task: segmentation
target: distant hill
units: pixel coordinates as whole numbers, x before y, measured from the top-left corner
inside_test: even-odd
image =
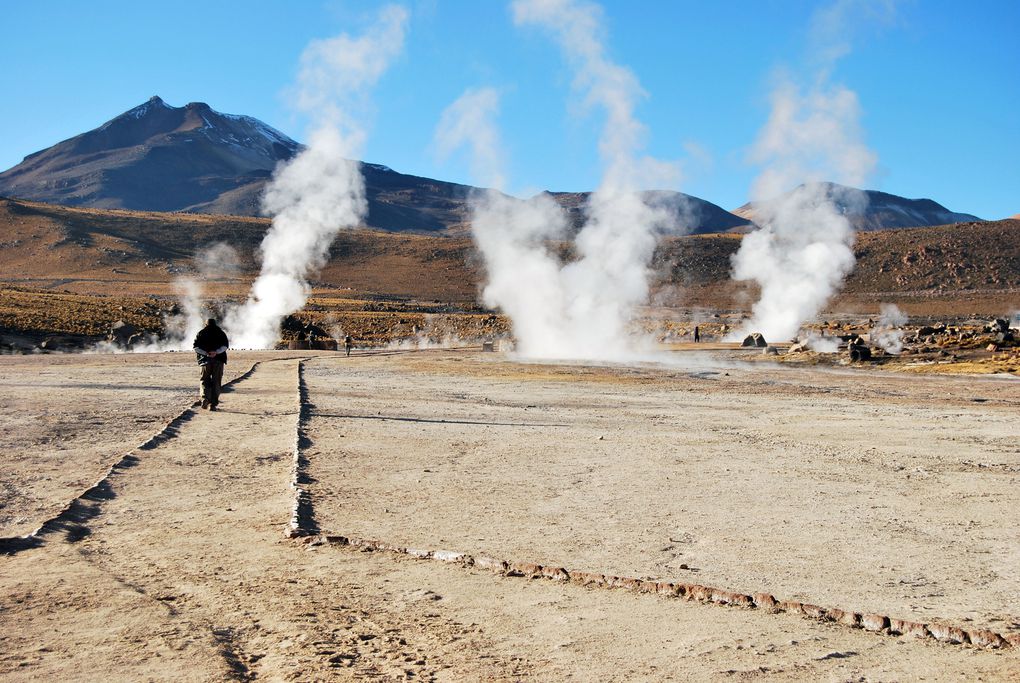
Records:
[[[172,107],[156,96],[148,101],[87,132],[26,157],[22,163],[0,174],[0,195],[71,206],[146,211],[176,211],[247,216],[260,215],[260,195],[277,165],[298,153],[302,145],[253,117],[219,113],[203,103],[190,103],[183,107]],[[400,173],[380,164],[362,163],[369,209],[366,227],[395,231],[430,232],[465,232],[470,220],[469,197],[474,187]],[[746,226],[746,221],[705,200],[674,192],[655,192],[655,201],[674,213],[672,232],[720,232]],[[569,210],[576,227],[581,221],[580,207],[587,199],[588,193],[559,193],[552,196]]]
[[[207,245],[223,241],[238,250],[238,269],[216,271],[207,282],[213,296],[243,296],[258,269],[257,247],[271,224],[264,218],[72,208],[0,198],[0,282],[41,289],[94,294],[174,294],[173,280],[184,273],[197,276],[195,256]],[[854,248],[858,260],[841,293],[868,308],[877,308],[878,302],[923,303],[935,310],[982,311],[1003,316],[1015,309],[1020,293],[1020,220],[1003,220],[909,229],[871,231],[859,235]],[[483,275],[482,262],[469,238],[362,230],[342,231],[331,248],[329,262],[314,277],[313,286],[372,296],[467,302],[475,302]],[[734,283],[730,277],[731,258],[743,238],[737,234],[709,234],[663,238],[656,252],[652,270],[657,274],[656,297],[678,295],[677,305],[713,308],[746,308],[753,299],[746,283]]]
[[[843,200],[847,191],[856,189],[832,183],[817,183],[819,190],[845,214],[857,231],[866,231],[896,228],[923,227],[956,223],[982,221],[977,216],[954,212],[930,199],[910,199],[887,193],[871,190],[856,190],[864,193],[868,201],[862,212],[857,206],[849,205]],[[791,194],[793,190],[778,198],[755,203],[748,203],[734,210],[734,214],[756,223],[762,209],[779,202]]]

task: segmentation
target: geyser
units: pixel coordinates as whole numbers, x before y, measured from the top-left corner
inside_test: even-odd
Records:
[[[355,112],[363,108],[363,99],[402,48],[408,11],[398,6],[388,6],[381,11],[376,24],[360,37],[340,36],[312,42],[302,55],[295,101],[296,108],[311,117],[314,123],[307,147],[289,162],[278,168],[263,197],[263,208],[274,220],[261,245],[262,267],[245,304],[228,311],[223,324],[235,347],[257,349],[271,348],[278,340],[281,320],[304,305],[308,295],[307,275],[323,266],[332,242],[338,231],[359,226],[367,212],[364,181],[357,160],[364,143],[365,129]]]
[[[849,14],[860,3],[839,2],[815,15],[811,36],[815,52],[813,58],[819,65],[809,87],[800,87],[788,77],[780,77],[771,97],[771,114],[751,151],[750,160],[764,168],[750,190],[759,230],[746,235],[732,261],[734,279],[755,281],[762,291],[749,320],[729,337],[737,340],[750,331],[761,331],[769,340],[787,340],[796,335],[804,322],[815,316],[837,291],[856,263],[853,251],[854,228],[844,213],[862,211],[868,197],[857,189],[821,182],[827,179],[850,185],[862,185],[876,164],[876,156],[865,146],[860,125],[860,109],[856,93],[841,85],[828,83],[835,61],[849,51],[846,33]]]
[[[519,0],[511,5],[517,25],[535,24],[549,31],[559,44],[575,75],[575,84],[587,105],[599,107],[606,115],[598,146],[603,166],[603,179],[586,206],[585,222],[573,242],[576,260],[564,265],[549,249],[547,241],[565,237],[566,221],[562,209],[546,194],[522,202],[501,193],[504,175],[500,166],[499,136],[492,120],[498,107],[498,95],[493,89],[469,90],[444,112],[436,137],[441,152],[466,144],[471,148],[475,173],[494,189],[473,196],[472,233],[485,262],[487,280],[482,294],[485,304],[502,309],[512,320],[519,355],[532,358],[623,360],[634,358],[651,347],[651,340],[629,328],[637,307],[647,301],[649,293],[649,265],[657,240],[657,232],[671,222],[669,209],[656,205],[639,188],[674,182],[677,173],[672,166],[639,155],[645,130],[634,114],[635,104],[644,93],[632,72],[609,59],[600,38],[604,32],[599,6],[568,0]]]

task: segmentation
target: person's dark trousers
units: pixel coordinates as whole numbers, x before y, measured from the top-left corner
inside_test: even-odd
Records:
[[[211,360],[202,366],[201,384],[202,388],[203,408],[207,402],[210,407],[216,407],[219,401],[222,379],[224,368],[224,364],[215,360]]]

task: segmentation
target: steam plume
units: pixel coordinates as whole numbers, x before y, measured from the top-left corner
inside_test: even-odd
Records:
[[[537,24],[553,34],[575,74],[575,84],[587,105],[602,108],[606,117],[599,144],[604,171],[602,181],[586,208],[586,222],[574,241],[577,259],[564,267],[548,249],[548,240],[563,236],[567,224],[561,208],[547,195],[540,195],[522,203],[497,191],[503,184],[499,136],[493,121],[498,105],[498,95],[493,89],[469,90],[444,112],[436,137],[441,152],[466,144],[472,149],[475,171],[496,189],[473,197],[473,236],[486,262],[487,282],[483,292],[484,303],[501,308],[512,320],[520,354],[529,357],[620,360],[634,355],[643,342],[628,327],[637,306],[647,301],[649,290],[649,263],[656,244],[656,231],[671,222],[667,207],[652,205],[638,189],[644,184],[675,178],[673,167],[639,155],[645,130],[634,114],[636,102],[644,94],[632,72],[609,59],[604,52],[601,10],[595,5],[572,0],[518,0],[511,5],[516,24]]]
[[[864,210],[867,195],[853,188],[821,182],[828,179],[851,185],[862,185],[876,163],[876,156],[865,146],[859,121],[860,109],[856,93],[841,85],[828,82],[834,61],[849,51],[848,42],[827,40],[863,3],[841,0],[817,14],[813,24],[816,62],[821,62],[809,87],[798,86],[789,76],[780,78],[772,94],[772,112],[751,151],[751,161],[765,167],[752,186],[751,195],[760,229],[746,236],[733,260],[733,278],[758,282],[762,292],[750,319],[733,336],[738,338],[750,331],[761,331],[767,339],[789,339],[831,299],[855,264],[853,250],[854,230],[845,214]],[[782,193],[801,182],[792,192]]]
[[[363,108],[365,95],[402,49],[408,12],[400,6],[387,6],[381,11],[376,24],[361,37],[342,35],[312,42],[302,55],[295,100],[297,109],[313,117],[313,129],[306,148],[286,164],[278,168],[263,197],[263,210],[274,218],[261,246],[262,268],[245,304],[227,313],[224,324],[235,348],[270,348],[278,338],[281,319],[304,306],[308,293],[307,276],[325,264],[328,249],[338,231],[360,225],[367,212],[364,182],[357,160],[366,135],[356,113]]]
[[[890,354],[897,355],[903,351],[903,333],[902,326],[906,325],[909,319],[895,304],[882,304],[880,309],[881,315],[871,334],[871,341]]]

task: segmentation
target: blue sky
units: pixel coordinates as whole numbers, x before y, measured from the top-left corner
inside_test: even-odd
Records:
[[[309,40],[364,28],[379,3],[334,0],[291,2],[260,0],[180,1],[169,3],[111,0],[1,0],[4,22],[0,44],[0,169],[15,165],[26,155],[91,128],[157,94],[174,106],[202,100],[220,111],[253,115],[303,141],[306,122],[288,107],[285,92],[295,75],[299,56]],[[902,0],[891,20],[853,22],[853,51],[838,62],[831,79],[858,92],[867,144],[878,154],[879,167],[868,187],[907,196],[932,198],[955,210],[995,219],[1020,213],[1020,6],[1015,0]],[[430,141],[442,110],[468,87],[495,86],[502,92],[501,126],[509,160],[510,190],[523,194],[540,189],[593,190],[600,176],[596,145],[600,119],[577,111],[569,73],[556,46],[540,30],[514,26],[506,3],[486,0],[406,0],[412,15],[405,50],[377,87],[365,159],[404,172],[470,183],[465,162],[437,159]],[[636,74],[647,94],[637,113],[648,128],[648,153],[682,163],[684,178],[676,188],[732,209],[745,202],[757,169],[747,163],[747,152],[768,115],[768,92],[777,68],[807,74],[810,17],[826,4],[804,0],[740,0],[733,2],[604,0],[609,54]]]

